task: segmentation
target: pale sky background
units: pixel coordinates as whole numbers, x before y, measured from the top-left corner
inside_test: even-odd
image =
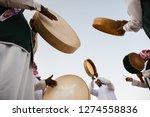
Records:
[[[38,38],[39,42],[38,50],[35,56],[35,60],[38,66],[39,75],[44,79],[54,73],[54,79],[67,74],[72,74],[80,76],[86,82],[88,86],[91,80],[91,79],[86,73],[83,66],[83,61],[88,58],[92,59],[96,66],[99,75],[108,79],[113,83],[115,87],[115,91],[116,95],[119,100],[145,100],[150,99],[150,92],[148,88],[142,88],[131,86],[131,83],[125,81],[125,77],[122,75],[130,76],[138,80],[136,76],[129,73],[124,69],[123,65],[122,60],[124,56],[131,52],[139,52],[144,49],[149,49],[150,41],[142,29],[137,33],[132,32],[128,32],[123,36],[115,36],[100,32],[92,27],[93,20],[97,17],[104,17],[113,19],[118,20],[129,19],[126,9],[125,2],[124,0],[35,0],[37,1],[55,12],[66,20],[68,24],[72,27],[77,34],[80,40],[81,44],[80,48],[72,54],[67,54],[57,50],[50,45],[43,39],[39,36]],[[28,21],[29,21],[32,16],[35,12],[26,10],[25,15]],[[93,100],[97,98],[92,97]]]

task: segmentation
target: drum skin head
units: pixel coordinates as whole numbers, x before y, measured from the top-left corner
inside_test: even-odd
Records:
[[[84,68],[87,74],[91,77],[92,77],[96,76],[97,72],[95,65],[91,59],[86,59],[84,62]]]
[[[35,13],[32,19],[33,21],[33,28],[40,34],[42,38],[52,46],[62,52],[67,53],[72,53],[76,51],[80,46],[80,41],[76,33],[68,23],[60,16],[53,11],[49,10],[52,13],[57,17],[58,21],[51,20],[45,16],[38,12]]]
[[[125,21],[116,21],[108,18],[98,17],[94,19],[93,24],[92,26],[96,29],[105,33],[118,36],[122,36],[125,34],[121,34],[117,32],[117,29],[122,26],[126,24],[128,22],[124,20]]]
[[[90,100],[90,95],[88,87],[85,82],[86,81],[82,80],[79,76],[68,74],[70,75],[65,75],[61,76],[56,79],[57,83],[57,86],[53,88],[51,87],[47,87],[43,97],[44,100]]]

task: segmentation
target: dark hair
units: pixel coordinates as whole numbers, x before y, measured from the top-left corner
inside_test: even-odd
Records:
[[[128,55],[126,55],[123,59],[123,64],[126,70],[131,73],[134,74],[139,73],[137,72],[141,72],[140,71],[133,67],[130,63]]]

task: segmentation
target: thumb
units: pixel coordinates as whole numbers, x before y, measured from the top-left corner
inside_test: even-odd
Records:
[[[53,77],[53,73],[49,78],[51,79]]]

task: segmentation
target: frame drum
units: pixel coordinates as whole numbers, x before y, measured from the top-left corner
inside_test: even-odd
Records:
[[[84,62],[84,68],[87,74],[91,77],[92,77],[96,76],[97,72],[96,66],[95,65],[91,59],[86,59]]]
[[[80,46],[80,41],[77,35],[73,29],[71,27],[64,19],[54,12],[50,10],[48,10],[52,13],[57,17],[58,21],[55,21],[51,20],[45,16],[38,12],[35,13],[32,19],[33,20],[33,24],[32,28],[33,28],[40,34],[42,38],[46,41],[52,46],[62,52],[67,53],[72,53],[77,50]]]
[[[105,33],[118,36],[123,36],[123,32],[122,34],[118,33],[117,29],[121,27],[127,23],[127,21],[126,20],[120,21],[116,21],[108,18],[98,17],[94,19],[92,26],[96,29]]]
[[[83,79],[82,80],[79,76],[73,75],[65,75],[63,76],[62,76],[56,79],[57,83],[57,86],[53,88],[51,87],[47,87],[43,97],[44,100],[90,100],[90,95],[88,87]]]

